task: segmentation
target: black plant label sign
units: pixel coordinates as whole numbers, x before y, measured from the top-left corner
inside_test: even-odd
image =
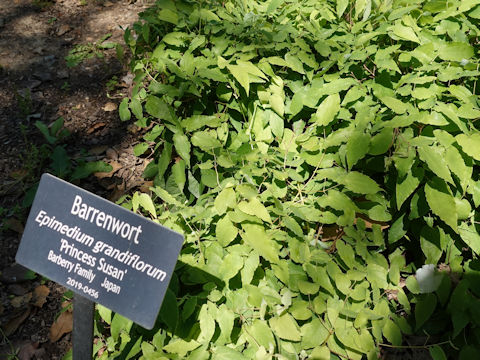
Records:
[[[179,255],[184,239],[182,235],[82,189],[49,174],[44,174],[41,179],[16,257],[17,262],[93,301],[103,305],[148,329],[153,327]]]

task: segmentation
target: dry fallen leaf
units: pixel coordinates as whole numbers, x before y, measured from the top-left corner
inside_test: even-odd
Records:
[[[117,109],[117,105],[115,103],[111,102],[108,102],[104,105],[103,109],[104,111],[109,112],[115,111]]]
[[[113,202],[117,201],[120,197],[124,195],[126,191],[126,187],[124,183],[117,185],[113,191],[109,196],[108,199]]]
[[[44,349],[38,349],[39,344],[40,343],[36,342],[27,341],[21,345],[17,355],[16,357],[20,360],[29,360],[33,359],[38,358],[37,354]]]
[[[9,284],[18,283],[32,279],[36,276],[34,272],[17,263],[15,263],[10,266],[4,269],[3,270],[0,275],[0,281]]]
[[[55,342],[59,340],[63,335],[68,333],[72,331],[73,327],[73,314],[68,311],[63,311],[60,315],[52,325],[50,329],[49,337],[51,342]]]
[[[122,166],[119,162],[115,161],[113,161],[108,164],[112,166],[112,170],[109,172],[98,172],[94,173],[95,176],[100,179],[108,177],[110,177],[117,171],[122,168]]]
[[[23,178],[29,174],[28,170],[26,169],[20,168],[22,169],[15,170],[9,173],[10,177],[14,178],[15,179],[19,179]]]
[[[100,155],[104,153],[107,149],[108,147],[105,145],[99,145],[101,146],[96,146],[91,148],[89,151],[90,154],[95,155]]]
[[[154,185],[153,181],[145,181],[140,185],[139,190],[143,193],[148,193],[152,190],[149,189],[154,186]]]
[[[16,296],[25,295],[28,291],[27,287],[21,284],[12,284],[8,286],[7,290],[9,294],[16,295]]]
[[[104,122],[94,123],[87,131],[87,134],[91,134],[92,133],[98,129],[103,127],[107,124]]]
[[[44,285],[39,285],[41,286],[36,287],[33,294],[33,305],[40,308],[45,304],[47,296],[48,296],[50,291],[48,287]]]
[[[12,230],[20,234],[22,234],[24,230],[24,226],[23,225],[18,219],[14,218],[9,218],[4,221],[4,223],[8,229]]]
[[[393,300],[398,302],[398,290],[388,289],[384,291],[385,292],[389,301]]]
[[[4,335],[8,337],[9,336],[13,334],[23,322],[27,319],[30,314],[31,310],[29,306],[25,311],[16,316],[9,320],[5,326],[3,328]]]
[[[14,308],[19,308],[29,303],[32,298],[32,293],[30,292],[24,295],[18,296],[17,296],[13,298],[10,300],[11,304]]]
[[[128,125],[127,129],[129,133],[134,134],[141,130],[141,128],[134,124],[129,124],[131,125]]]
[[[66,300],[61,303],[61,305],[62,309],[66,309],[66,311],[72,312],[73,310],[72,301],[70,300]]]
[[[118,154],[116,150],[112,148],[108,148],[106,151],[106,157],[112,160],[117,160],[118,158]]]

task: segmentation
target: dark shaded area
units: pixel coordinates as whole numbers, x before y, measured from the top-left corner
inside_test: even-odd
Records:
[[[14,0],[0,3],[0,250],[0,272],[7,276],[12,266],[28,211],[23,198],[35,185],[41,174],[52,170],[52,151],[56,145],[64,148],[73,167],[81,160],[92,161],[106,159],[105,149],[115,148],[118,162],[127,168],[132,161],[131,148],[142,131],[129,131],[129,124],[120,122],[115,105],[128,94],[132,78],[128,76],[128,67],[117,57],[115,48],[99,49],[94,44],[107,34],[112,34],[108,41],[123,45],[123,29],[136,19],[138,13],[148,5],[146,1],[113,0],[109,1],[89,0],[85,1],[67,0],[48,1]],[[49,329],[60,313],[64,289],[56,284],[14,267],[9,282],[4,275],[0,280],[0,359],[15,353],[27,358],[46,359],[60,359],[70,346],[70,333],[54,344],[49,341]],[[35,124],[38,120],[48,126],[62,116],[70,135],[54,144],[48,144]],[[100,185],[95,176],[83,180],[79,185],[103,197],[109,197],[112,190]],[[67,67],[65,58],[71,50],[87,44],[85,60],[73,68]],[[46,284],[50,291],[45,304],[40,307],[32,305],[33,300],[17,301],[22,297],[28,299],[41,284]],[[131,163],[132,169],[139,164]]]

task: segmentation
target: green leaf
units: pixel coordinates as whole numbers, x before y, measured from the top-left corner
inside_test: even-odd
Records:
[[[177,206],[181,206],[181,204],[169,193],[164,189],[158,186],[152,189],[157,196],[162,199],[165,203]]]
[[[356,329],[353,327],[351,322],[345,321],[341,321],[344,319],[338,318],[335,329],[335,334],[340,342],[346,347],[350,349],[346,350],[349,352],[351,348],[357,352],[362,352],[361,339]],[[339,325],[338,323],[344,323]],[[360,359],[360,357],[357,358]]]
[[[271,110],[266,110],[265,113],[268,119],[272,132],[276,137],[281,138],[283,137],[284,126],[284,122],[282,118],[275,113],[270,111]]]
[[[119,114],[121,121],[126,121],[130,120],[131,116],[131,113],[129,109],[129,103],[128,98],[124,98],[121,102],[119,106]]]
[[[360,159],[364,158],[367,153],[369,149],[370,139],[369,135],[359,131],[355,131],[349,138],[347,142],[346,152],[348,168],[351,169]]]
[[[479,350],[479,348],[471,345],[465,345],[461,347],[460,353],[458,359],[461,360],[468,360],[473,359],[478,356]]]
[[[378,264],[373,263],[368,265],[367,270],[367,278],[371,283],[375,285],[379,288],[383,288],[384,289],[388,287],[387,278],[387,270]]]
[[[351,191],[360,194],[373,194],[381,191],[381,189],[376,182],[366,175],[356,171],[351,171],[345,175],[342,179],[339,179],[339,182],[345,185],[346,188]]]
[[[436,264],[442,255],[442,250],[439,230],[436,227],[435,229],[428,226],[424,226],[421,230],[420,235],[420,242],[421,248],[426,258],[425,261],[426,264]]]
[[[460,62],[465,59],[466,60],[470,59],[474,55],[474,51],[473,47],[466,43],[460,42],[449,42],[444,44],[439,48],[438,55],[441,59],[449,61],[456,61]]]
[[[406,281],[406,285],[409,291],[413,293],[414,294],[420,294],[420,288],[417,279],[413,276],[411,275],[407,277]]]
[[[439,345],[434,345],[436,346],[429,347],[429,352],[433,360],[447,360],[447,358],[443,350]]]
[[[291,315],[287,313],[279,317],[274,317],[269,320],[270,327],[277,336],[282,339],[293,341],[301,341],[301,334],[298,328],[298,325],[295,320]]]
[[[285,0],[270,0],[270,1],[267,8],[266,13],[268,14],[272,14],[277,8],[283,4]]]
[[[390,128],[384,128],[377,134],[370,139],[370,146],[368,152],[373,155],[379,155],[383,154],[388,151],[388,150],[393,144],[393,130]]]
[[[207,304],[204,304],[201,309],[198,318],[201,332],[197,341],[200,343],[208,343],[213,336],[215,331],[215,321],[212,315],[209,313]]]
[[[303,294],[308,295],[312,295],[316,294],[319,290],[319,284],[317,283],[309,282],[311,281],[298,280],[297,283],[299,291]],[[340,287],[338,284],[336,286]]]
[[[164,21],[177,25],[178,21],[178,16],[176,11],[169,9],[163,9],[159,11],[157,15],[160,20]]]
[[[186,167],[185,162],[183,159],[179,159],[172,167],[172,174],[175,181],[175,182],[180,190],[181,191],[183,191],[186,181]]]
[[[129,106],[131,110],[137,119],[139,119],[139,120],[143,118],[143,109],[141,104],[139,100],[135,98],[132,98],[130,102]]]
[[[110,330],[112,337],[115,341],[117,341],[121,332],[124,331],[128,334],[133,324],[133,322],[117,313],[113,317],[112,321],[111,322]]]
[[[60,117],[52,123],[50,127],[50,133],[54,136],[59,136],[60,131],[64,126],[64,121],[63,117]]]
[[[387,319],[384,326],[383,327],[383,334],[384,336],[392,345],[397,346],[401,346],[402,344],[402,336],[401,332],[399,328],[392,320],[388,319]]]
[[[450,193],[448,189],[447,185],[440,180],[434,182],[430,182],[425,185],[425,193],[426,199],[431,209],[437,216],[454,230],[457,231],[457,214],[455,210],[454,210],[456,206],[454,198]]]
[[[191,139],[191,141],[193,145],[201,148],[202,150],[206,151],[210,151],[215,148],[221,147],[221,144],[210,132],[206,131],[200,131],[194,133]]]
[[[463,199],[455,198],[456,208],[457,215],[459,220],[464,220],[469,218],[470,217],[472,208],[468,200],[467,199]]]
[[[337,240],[336,245],[338,253],[343,262],[351,269],[355,268],[358,264],[355,260],[355,253],[353,249],[350,245],[346,243],[341,240]]]
[[[234,326],[235,314],[232,310],[230,310],[224,303],[218,308],[216,320],[219,324],[221,333],[220,337],[216,341],[217,344],[227,343],[231,343],[231,334]],[[239,257],[241,261],[241,258],[239,255],[228,254],[230,255]],[[230,271],[230,274],[234,272]],[[224,277],[225,281],[227,279]],[[243,261],[242,264],[243,266]]]
[[[290,300],[284,306],[289,307],[289,311],[292,316],[297,320],[302,321],[308,320],[312,318],[312,312],[309,308],[310,304],[307,301],[294,299],[290,307]],[[311,291],[307,292],[301,292],[306,295],[310,295],[315,294],[318,290],[318,286],[317,284],[316,291],[312,292]],[[302,282],[307,283],[301,279],[298,283]]]
[[[234,240],[238,233],[238,229],[232,223],[228,216],[225,216],[217,222],[216,229],[216,235],[217,239],[222,246],[225,247],[229,244]]]
[[[180,47],[185,44],[186,33],[180,32],[172,31],[174,32],[167,33],[162,39],[163,42],[170,45],[178,47]]]
[[[397,181],[396,188],[396,197],[397,209],[400,210],[401,206],[405,201],[418,187],[424,176],[424,172],[422,168],[415,168],[408,172],[406,177],[400,183],[399,181],[401,180],[398,176],[396,180]]]
[[[148,143],[140,143],[136,145],[135,145],[133,149],[133,151],[135,156],[140,156],[145,153],[148,149],[149,147]]]
[[[272,94],[269,98],[269,102],[272,108],[279,116],[283,116],[284,114],[285,109],[284,100],[280,95],[276,94]]]
[[[435,310],[437,303],[437,296],[433,293],[423,295],[417,303],[415,307],[416,330],[419,330],[431,316]]]
[[[445,159],[448,166],[452,173],[456,175],[460,181],[462,188],[466,189],[470,180],[472,177],[473,168],[466,165],[459,151],[456,147],[451,146],[447,148],[445,155]]]
[[[404,103],[401,101],[393,97],[389,96],[385,96],[380,98],[380,99],[385,105],[396,113],[399,114],[403,114],[407,111],[409,107],[408,104]]]
[[[96,304],[97,310],[100,316],[106,323],[110,325],[111,324],[112,316],[112,311],[109,309],[103,306],[104,305]]]
[[[236,65],[227,65],[228,70],[231,72],[234,77],[244,89],[248,97],[249,91],[250,81],[249,74],[245,71],[240,66]]]
[[[243,259],[240,255],[234,254],[227,254],[223,259],[220,268],[219,273],[223,280],[226,282],[235,276],[240,270],[243,266]]]
[[[151,198],[148,194],[144,193],[140,193],[138,197],[138,201],[139,205],[147,211],[155,218],[157,218],[155,206]]]
[[[445,160],[445,154],[443,150],[438,146],[434,146],[422,145],[417,148],[419,155],[421,160],[425,162],[433,173],[446,181],[453,184],[453,180],[451,176],[450,171]]]
[[[88,162],[77,166],[71,176],[72,180],[82,179],[87,177],[93,173],[100,172],[104,172],[108,173],[113,169],[111,165],[106,163],[102,161],[97,161],[95,162]]]
[[[236,196],[235,191],[231,188],[225,188],[219,193],[215,199],[214,204],[214,206],[218,213],[220,215],[224,214],[228,208],[234,208],[236,205]]]
[[[194,350],[200,346],[201,344],[194,340],[193,339],[189,341],[188,342],[182,339],[176,339],[171,341],[166,345],[162,348],[162,350],[168,353],[172,354],[176,354],[182,357],[183,357],[189,352]]]
[[[238,60],[236,65],[232,65],[228,64],[227,68],[244,89],[248,97],[249,94],[249,87],[251,82],[265,82],[261,79],[266,77],[264,73],[255,65],[248,61],[242,61]]]
[[[35,125],[40,131],[48,142],[50,144],[54,144],[57,140],[56,136],[52,136],[50,133],[49,128],[44,123],[40,121],[36,121],[35,124]],[[128,102],[128,99],[124,99],[127,100]]]
[[[271,346],[275,346],[276,343],[272,332],[266,321],[257,319],[254,319],[251,325],[249,326],[245,324],[242,326],[245,326],[247,330],[245,334],[250,343],[257,343],[261,346],[265,347],[267,350]]]
[[[436,110],[440,112],[444,115],[460,129],[463,133],[467,133],[468,131],[467,127],[463,121],[459,119],[458,114],[458,110],[456,106],[452,103],[447,104],[442,102],[437,102],[435,109]]]
[[[474,133],[470,135],[461,134],[457,135],[455,139],[456,139],[458,143],[466,154],[474,158],[475,160],[480,161],[480,133]]]
[[[254,249],[263,257],[267,260],[273,263],[277,263],[279,259],[278,258],[278,247],[275,241],[267,234],[262,226],[255,224],[242,224],[242,227],[244,230],[242,237],[246,244],[250,245]]]
[[[343,14],[348,6],[349,2],[348,0],[337,0],[336,3],[336,13],[338,18],[341,18]]]
[[[292,70],[301,74],[304,74],[305,72],[303,66],[303,64],[298,57],[298,55],[294,55],[290,53],[287,52],[286,56],[285,54],[285,60],[287,64]]]
[[[256,198],[252,198],[249,202],[242,201],[238,206],[239,209],[244,212],[250,215],[259,217],[261,219],[266,222],[267,222],[271,223],[272,221],[270,215],[268,211],[262,203],[255,197]]]
[[[330,334],[326,327],[322,323],[319,319],[315,317],[309,322],[303,325],[300,330],[302,339],[301,343],[303,349],[309,349],[318,346],[322,345]]]
[[[471,225],[469,226],[464,222],[458,227],[458,231],[462,240],[476,253],[474,254],[480,255],[480,236],[477,231],[475,227],[476,226]]]
[[[185,320],[189,318],[193,313],[194,312],[197,305],[197,297],[195,296],[190,296],[186,301],[183,306],[182,313],[182,318]]]
[[[308,94],[309,97],[315,99],[315,103],[319,101],[317,96],[330,95],[338,95],[340,92],[348,90],[351,86],[358,85],[357,81],[351,78],[340,78],[330,82],[321,84],[318,88],[314,88],[314,90],[319,92],[314,97],[310,90]]]
[[[405,214],[401,214],[403,215],[395,221],[390,228],[388,232],[388,240],[389,244],[392,244],[399,240],[403,238],[403,236],[407,233],[407,229],[405,223],[405,219],[404,221]]]
[[[398,21],[393,28],[393,33],[400,38],[406,40],[418,43],[420,43],[420,41],[412,28],[405,26],[401,25]]]
[[[212,360],[248,360],[248,358],[243,355],[239,352],[229,347],[225,346],[216,346],[213,352],[212,356]]]
[[[310,355],[309,359],[316,360],[330,360],[331,358],[331,354],[329,349],[327,345],[319,347],[314,348],[311,354]]]
[[[184,159],[188,167],[190,166],[190,147],[191,149],[190,142],[187,136],[183,134],[179,133],[175,133],[173,137],[174,144],[176,152]]]
[[[165,297],[163,301],[162,306],[160,310],[159,316],[172,332],[174,331],[177,325],[179,315],[177,302],[176,297],[172,290],[168,288],[165,294]]]
[[[318,125],[325,126],[329,125],[334,119],[340,109],[340,97],[338,93],[334,94],[328,96],[320,105],[317,110],[315,114],[312,118]]]
[[[200,197],[202,189],[200,184],[190,171],[187,172],[188,184],[188,191],[198,199]]]
[[[145,109],[147,113],[154,117],[162,120],[166,120],[171,122],[173,119],[168,105],[165,101],[155,96],[149,95],[145,104]]]
[[[51,161],[52,159],[51,167],[55,174],[59,177],[64,177],[70,170],[71,166],[71,162],[69,157],[64,147],[62,146],[56,146],[53,151],[51,155]]]
[[[302,229],[295,219],[291,217],[284,217],[283,220],[283,222],[287,228],[293,232],[293,233],[299,237],[303,237],[303,231]]]

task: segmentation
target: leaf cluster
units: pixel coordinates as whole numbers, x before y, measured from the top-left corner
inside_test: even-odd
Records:
[[[405,345],[406,335],[429,335],[425,347],[436,360],[450,356],[465,358],[480,351],[479,315],[479,269],[480,237],[478,230],[480,135],[476,121],[480,118],[478,80],[479,0],[448,1],[298,0],[199,2],[162,0],[140,15],[141,21],[125,32],[125,41],[132,51],[135,86],[130,97],[123,100],[119,108],[121,119],[149,129],[135,151],[136,155],[153,154],[154,159],[145,170],[145,177],[153,180],[152,195],[136,195],[125,204],[184,234],[187,238],[154,334],[137,333],[143,336],[132,355],[147,359],[377,359],[383,344]],[[420,278],[414,275],[423,264],[434,264],[433,276]]]

